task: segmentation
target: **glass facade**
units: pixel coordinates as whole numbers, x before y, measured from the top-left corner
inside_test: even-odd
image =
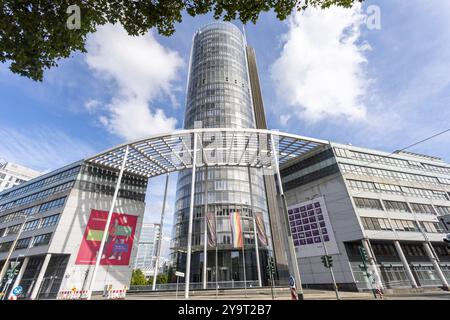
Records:
[[[147,276],[149,272],[154,270],[159,242],[160,232],[160,224],[143,224],[140,235],[137,255],[135,263],[135,269],[141,269]]]
[[[195,179],[194,214],[192,245],[191,282],[202,282],[204,254],[203,250],[205,226],[205,212],[214,216],[217,244],[213,246],[208,246],[207,263],[207,281],[230,282],[253,281],[258,279],[257,272],[254,227],[255,216],[262,216],[265,233],[266,243],[258,242],[263,282],[265,277],[264,272],[268,254],[271,250],[271,240],[263,176],[259,169],[251,168],[250,173],[252,185],[250,190],[248,169],[243,167],[223,167],[198,168]],[[194,36],[191,56],[184,127],[189,130],[195,127],[196,122],[200,122],[203,128],[255,128],[255,124],[249,80],[244,37],[240,30],[232,24],[219,22],[208,25],[200,29]],[[181,171],[178,178],[172,247],[173,258],[178,271],[185,271],[191,183],[191,170]],[[233,246],[233,230],[230,217],[239,212],[243,247]],[[252,202],[249,196],[252,190]]]

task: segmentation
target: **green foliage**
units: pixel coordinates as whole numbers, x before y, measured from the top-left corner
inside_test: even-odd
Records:
[[[156,283],[159,284],[164,284],[168,283],[168,276],[164,274],[161,274],[157,276],[157,280]],[[147,282],[147,285],[153,285],[153,276],[150,276]]]
[[[150,28],[156,28],[161,35],[170,36],[175,32],[175,23],[182,22],[182,14],[185,10],[191,16],[201,15],[212,12],[215,19],[229,21],[237,19],[244,23],[251,22],[256,23],[261,12],[265,12],[273,9],[279,19],[284,20],[295,10],[304,10],[308,7],[326,8],[335,5],[350,8],[354,2],[362,2],[363,0],[211,0],[157,0],[153,1],[95,0],[0,0],[0,62],[10,62],[10,71],[37,81],[42,81],[45,70],[57,66],[57,61],[68,57],[75,52],[86,52],[85,41],[88,34],[96,31],[97,27],[109,23],[120,23],[130,35],[135,36],[145,34]],[[70,15],[66,11],[70,5],[78,5],[81,10],[81,28],[77,30],[69,30],[66,23]]]
[[[141,269],[136,269],[132,271],[131,285],[146,285],[146,281],[147,282],[144,274]]]

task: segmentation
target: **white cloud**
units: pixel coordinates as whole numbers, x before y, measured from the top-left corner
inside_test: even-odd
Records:
[[[366,44],[359,44],[361,27],[364,22],[364,17],[361,13],[361,7],[358,5],[351,9],[336,7],[325,9],[309,9],[303,13],[296,13],[288,21],[289,30],[283,37],[283,45],[281,54],[271,67],[271,77],[275,83],[277,93],[286,105],[287,110],[298,117],[316,121],[329,117],[338,117],[342,116],[352,119],[364,119],[366,115],[366,109],[363,100],[369,81],[364,72],[364,64],[366,60],[363,52],[371,48]]]
[[[89,112],[93,112],[101,105],[100,101],[93,99],[89,99],[91,100],[86,101],[85,106],[86,110]]]
[[[27,166],[36,170],[47,172],[82,159],[95,153],[94,149],[86,143],[74,138],[68,136],[57,129],[44,127],[28,128],[24,134],[18,130],[3,126],[0,129],[0,141],[8,141],[8,143],[0,143],[0,157],[12,162]]]
[[[176,119],[165,115],[162,109],[149,106],[156,98],[167,97],[174,102],[173,89],[173,82],[178,79],[177,72],[185,64],[178,53],[162,46],[155,38],[151,32],[144,36],[134,37],[129,36],[121,26],[115,25],[107,25],[99,28],[97,32],[89,37],[87,44],[86,62],[99,78],[111,82],[116,86],[111,102],[104,107],[103,114],[99,116],[99,120],[112,133],[127,139],[134,139],[149,135],[173,130],[176,125]]]

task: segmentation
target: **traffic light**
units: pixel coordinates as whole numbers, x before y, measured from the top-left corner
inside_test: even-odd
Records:
[[[19,270],[16,269],[14,270],[9,269],[7,272],[7,275],[9,279],[11,279],[18,274]]]
[[[275,273],[275,262],[273,258],[274,257],[269,257],[268,259],[267,272],[270,278],[272,278],[272,277]]]
[[[329,255],[327,256],[329,268],[330,267],[334,266],[333,265],[333,259],[331,255]]]
[[[321,258],[323,265],[327,268],[333,267],[332,266],[333,264],[333,260],[332,256],[328,255],[323,255],[325,256],[321,256]]]
[[[359,246],[359,252],[361,257],[364,262],[368,262],[369,260],[367,253],[364,247],[363,246]]]

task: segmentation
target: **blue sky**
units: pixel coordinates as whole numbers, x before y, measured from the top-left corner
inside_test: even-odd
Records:
[[[248,43],[255,48],[268,121],[270,128],[333,141],[389,151],[399,149],[450,127],[450,5],[448,1],[387,0],[365,2],[362,7],[350,10],[332,9],[321,12],[311,11],[291,17],[283,22],[278,21],[273,13],[263,13],[256,25],[248,24],[245,28]],[[0,157],[40,170],[50,170],[96,153],[129,139],[182,127],[188,62],[192,37],[196,29],[212,20],[211,16],[191,17],[185,15],[175,34],[167,39],[152,32],[138,39],[129,37],[118,27],[106,26],[89,37],[87,54],[76,53],[69,59],[61,61],[58,67],[47,72],[41,84],[12,74],[5,65],[0,65]],[[414,147],[411,151],[426,153],[442,157],[446,162],[450,162],[449,133]],[[150,182],[148,201],[156,211],[147,210],[146,221],[157,221],[162,198],[162,178]],[[379,6],[381,15],[381,30],[368,29],[364,21],[364,14],[371,3]],[[174,195],[175,181],[171,178],[170,192]],[[174,206],[170,197],[168,211]],[[169,214],[168,229],[171,222]]]

